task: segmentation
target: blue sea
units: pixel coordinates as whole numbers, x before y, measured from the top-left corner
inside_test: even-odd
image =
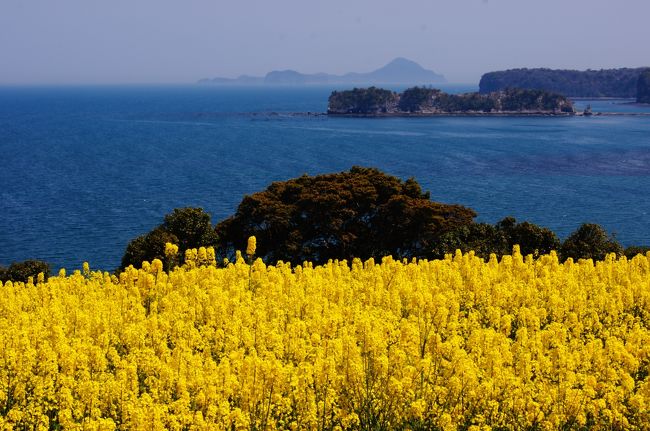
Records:
[[[371,119],[297,115],[291,113],[325,112],[330,88],[230,88],[190,85],[184,86],[0,87],[0,266],[32,257],[50,262],[54,268],[78,269],[85,260],[94,268],[115,270],[129,240],[154,228],[174,207],[201,206],[212,214],[213,223],[232,215],[244,195],[265,189],[271,182],[289,179],[306,173],[312,175],[347,170],[354,165],[373,166],[404,179],[414,176],[436,201],[465,204],[477,211],[479,221],[495,222],[508,215],[549,227],[564,238],[584,222],[600,223],[626,245],[650,244],[650,117],[532,118],[405,118]],[[578,101],[580,107],[591,104],[593,111],[650,112],[650,107],[641,107],[625,101]],[[457,92],[475,90],[470,86],[450,86],[445,89]]]

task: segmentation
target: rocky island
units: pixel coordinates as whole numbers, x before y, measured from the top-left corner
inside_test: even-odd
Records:
[[[419,87],[410,88],[401,93],[374,87],[368,88],[356,88],[352,90],[332,92],[329,98],[328,115],[365,116],[447,116],[451,115],[476,116],[508,116],[547,115],[566,116],[575,114],[573,103],[565,96],[540,90],[511,89],[485,94],[475,93],[449,94],[433,88]]]
[[[650,69],[643,72],[639,77],[637,87],[637,103],[650,104]]]

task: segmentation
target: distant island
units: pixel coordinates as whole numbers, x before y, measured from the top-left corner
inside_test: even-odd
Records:
[[[371,116],[416,116],[461,115],[493,116],[506,115],[554,115],[564,116],[576,114],[572,102],[566,96],[541,90],[511,89],[486,94],[470,93],[457,95],[445,93],[438,89],[415,86],[400,93],[374,87],[332,92],[329,98],[328,115]]]
[[[555,70],[543,68],[533,69],[524,68],[486,73],[481,78],[479,86],[481,93],[488,93],[503,90],[507,88],[514,88],[537,89],[561,93],[568,97],[592,97],[633,98],[637,97],[639,77],[647,68],[629,68],[579,71],[575,70]]]
[[[405,84],[426,85],[446,83],[445,77],[430,70],[425,69],[416,62],[403,58],[397,58],[384,66],[371,72],[363,73],[349,73],[342,75],[336,75],[324,73],[310,74],[304,74],[293,70],[273,71],[268,73],[263,77],[258,77],[243,75],[237,78],[208,78],[197,81],[201,84],[234,85],[349,85]]]
[[[637,88],[637,103],[641,103],[650,104],[650,69],[646,70],[639,76]]]

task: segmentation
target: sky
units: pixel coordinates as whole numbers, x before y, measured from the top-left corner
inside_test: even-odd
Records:
[[[241,74],[264,76],[270,70],[293,69],[305,73],[325,72],[329,73],[366,72],[380,67],[396,57],[405,57],[446,76],[451,83],[477,83],[484,72],[517,67],[538,67],[584,69],[650,66],[650,31],[647,26],[650,13],[650,0],[269,0],[0,0],[0,84],[191,83],[206,77],[235,77]]]

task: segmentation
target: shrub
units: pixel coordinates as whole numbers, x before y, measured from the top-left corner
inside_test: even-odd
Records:
[[[511,254],[513,245],[518,244],[523,255],[531,254],[537,256],[548,253],[552,250],[559,250],[560,242],[556,235],[548,228],[541,227],[529,222],[518,223],[513,217],[508,217],[493,225],[482,223],[474,223],[446,233],[442,235],[434,250],[434,256],[439,258],[458,249],[464,252],[474,251],[477,256],[487,259],[492,252],[498,256]]]
[[[297,264],[307,260],[322,264],[329,259],[342,259],[378,257],[389,255],[400,257],[430,257],[435,243],[443,233],[471,223],[476,214],[472,210],[461,206],[432,202],[428,193],[423,193],[419,184],[413,179],[404,181],[372,168],[353,167],[349,172],[315,176],[304,176],[286,181],[273,183],[264,191],[243,198],[235,215],[216,225],[223,253],[228,256],[238,249],[244,249],[248,236],[255,235],[258,241],[258,255],[270,262],[281,260]]]
[[[121,262],[121,268],[125,268],[131,265],[138,267],[145,261],[151,262],[154,259],[159,259],[164,262],[166,261],[165,252],[165,244],[168,243],[178,244],[179,241],[177,237],[165,230],[162,226],[158,226],[148,233],[140,236],[129,242]]]
[[[612,253],[619,255],[623,255],[623,250],[620,244],[612,237],[598,224],[586,223],[581,225],[578,229],[567,238],[562,245],[561,251],[561,255],[563,259],[571,258],[576,259],[589,259],[600,260],[604,259],[607,254]]]
[[[177,238],[180,253],[184,253],[188,249],[203,246],[217,246],[217,237],[211,222],[211,216],[201,208],[186,207],[174,209],[172,213],[165,216],[162,228]]]
[[[553,250],[557,250],[561,247],[561,242],[554,232],[547,228],[542,227],[526,221],[517,224],[514,218],[506,218],[497,225],[499,229],[503,231],[508,241],[508,249],[512,251],[512,246],[516,244],[520,245],[520,250],[523,255],[531,254],[536,257],[548,253]]]
[[[36,281],[38,274],[43,273],[46,281],[49,276],[50,272],[49,264],[45,262],[37,260],[25,260],[27,261],[13,263],[7,268],[0,268],[0,281],[5,282],[9,281],[16,282],[27,282],[28,278],[31,277]]]
[[[625,249],[623,253],[626,257],[631,259],[632,258],[639,254],[644,255],[649,252],[650,252],[650,246],[632,246],[625,248]]]
[[[148,233],[134,239],[128,244],[121,262],[121,268],[125,268],[130,265],[139,266],[145,260],[150,262],[157,258],[166,263],[165,244],[169,242],[178,245],[179,249],[176,262],[169,262],[172,266],[181,262],[186,249],[212,246],[217,247],[217,237],[211,222],[210,215],[201,208],[186,207],[175,209],[164,218],[164,222]]]

